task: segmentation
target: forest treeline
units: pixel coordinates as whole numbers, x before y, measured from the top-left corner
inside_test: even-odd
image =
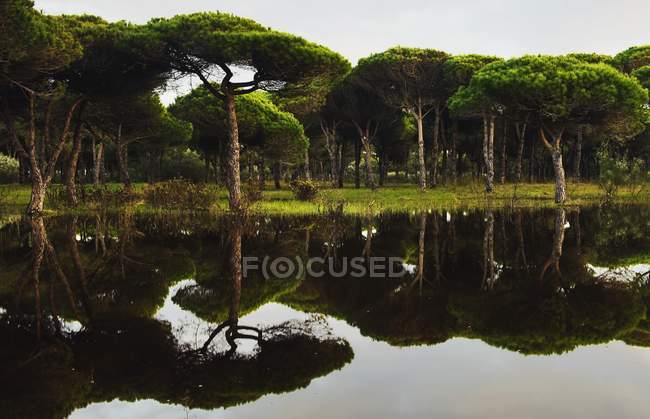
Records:
[[[144,25],[107,21],[97,16],[50,16],[35,10],[30,0],[0,0],[0,153],[0,180],[31,183],[32,190],[28,213],[42,213],[46,193],[53,183],[64,183],[69,204],[78,204],[78,184],[123,181],[126,191],[135,182],[183,178],[197,182],[216,182],[228,188],[231,210],[242,209],[242,181],[263,188],[271,177],[278,189],[285,179],[323,180],[341,188],[345,181],[374,189],[390,181],[415,182],[421,190],[473,178],[484,179],[486,192],[492,192],[495,183],[555,180],[557,203],[566,201],[566,178],[593,179],[599,175],[601,159],[615,157],[624,170],[647,172],[650,163],[649,130],[650,45],[629,48],[615,56],[586,53],[552,56],[532,55],[508,59],[479,55],[452,55],[439,50],[398,47],[362,59],[354,67],[338,53],[294,35],[275,31],[248,19],[222,13],[200,13],[153,19]],[[163,105],[158,94],[190,78],[197,87],[168,106]]]

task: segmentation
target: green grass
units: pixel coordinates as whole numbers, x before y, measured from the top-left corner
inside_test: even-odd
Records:
[[[444,210],[463,210],[512,207],[525,208],[554,207],[554,186],[551,182],[542,184],[498,185],[494,193],[488,196],[479,184],[456,186],[441,186],[422,193],[413,185],[390,185],[373,192],[367,189],[355,189],[349,185],[342,189],[323,188],[315,202],[304,202],[296,200],[293,194],[285,185],[283,190],[274,190],[269,184],[262,200],[251,205],[250,211],[254,213],[273,215],[306,215],[318,213],[338,203],[344,203],[344,212],[350,214],[365,214],[369,212],[391,212],[420,211],[433,209]],[[595,183],[569,183],[568,188],[569,199],[566,204],[570,206],[581,206],[598,204],[604,200],[604,193]],[[30,191],[29,185],[0,185],[0,204],[5,208],[4,212],[20,212],[29,203]],[[622,188],[615,199],[616,202],[629,203],[650,203],[649,187],[643,194],[636,194],[630,189]],[[218,197],[213,207],[215,212],[222,212],[228,208],[227,194],[226,190],[219,190]],[[134,204],[135,211],[158,211],[141,200]],[[48,209],[48,212],[60,214],[73,211],[67,209]],[[145,184],[135,184],[133,189],[140,194],[145,188]],[[82,206],[74,211],[81,212],[91,210]]]

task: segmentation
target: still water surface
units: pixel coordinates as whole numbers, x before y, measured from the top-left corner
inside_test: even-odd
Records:
[[[0,230],[0,417],[5,418],[286,418],[505,417],[636,418],[650,416],[646,391],[650,386],[650,324],[646,319],[650,293],[650,207],[629,207],[408,214],[355,217],[327,214],[315,217],[234,219],[168,215],[146,216],[128,214],[38,219],[7,223]],[[341,263],[347,257],[400,257],[407,274],[402,277],[311,277],[305,273],[288,279],[266,278],[260,271],[241,277],[239,256],[282,257],[330,257]]]

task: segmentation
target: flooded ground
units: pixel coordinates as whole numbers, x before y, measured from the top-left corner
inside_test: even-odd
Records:
[[[650,329],[646,316],[650,293],[650,208],[641,206],[445,213],[435,212],[348,217],[333,212],[316,217],[231,219],[202,216],[112,214],[25,220],[5,223],[0,231],[0,340],[0,418],[240,418],[283,417],[287,418],[504,417],[638,418],[650,415],[644,391],[650,386]]]

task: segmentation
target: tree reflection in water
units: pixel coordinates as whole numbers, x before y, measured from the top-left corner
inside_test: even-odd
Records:
[[[318,217],[233,219],[228,217],[158,214],[153,216],[96,214],[91,217],[35,218],[0,229],[0,337],[11,344],[0,347],[0,372],[3,376],[0,417],[64,417],[75,409],[90,403],[113,400],[155,399],[161,402],[210,409],[255,400],[263,395],[307,386],[312,379],[340,368],[352,359],[351,345],[328,332],[322,315],[332,315],[359,329],[362,334],[397,346],[434,345],[455,337],[476,338],[494,346],[527,354],[563,353],[582,345],[621,340],[634,345],[650,346],[650,326],[647,321],[648,274],[617,275],[621,268],[633,273],[650,263],[648,208],[608,208],[524,210],[445,214],[438,213],[373,215],[354,219],[334,210]],[[344,257],[402,257],[411,272],[403,278],[342,277],[266,279],[258,272],[242,278],[241,256],[334,257],[340,267]],[[205,341],[194,347],[179,340],[173,325],[156,319],[156,314],[167,300],[213,326]],[[291,321],[263,326],[242,324],[241,318],[269,302],[278,302],[318,317],[302,322]],[[254,341],[255,352],[246,356],[237,348],[241,339]],[[223,335],[229,347],[222,349],[214,340]],[[168,299],[169,289],[179,289]]]

